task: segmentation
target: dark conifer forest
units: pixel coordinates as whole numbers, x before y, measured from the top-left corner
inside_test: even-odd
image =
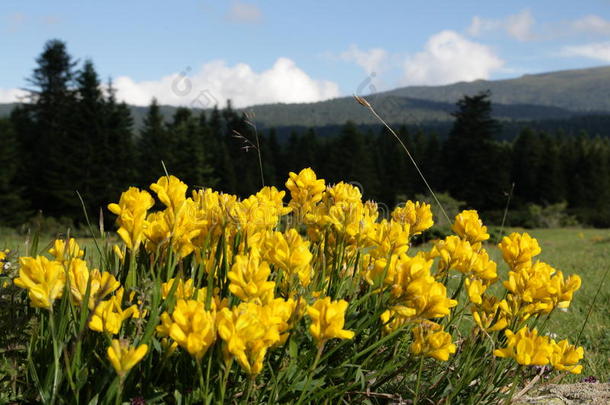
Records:
[[[92,60],[76,63],[62,41],[52,40],[46,44],[28,81],[29,99],[15,107],[9,117],[0,120],[0,225],[18,226],[37,216],[64,218],[76,224],[85,222],[84,209],[96,223],[101,211],[108,222],[107,204],[118,200],[121,192],[129,186],[145,188],[167,171],[195,187],[209,187],[244,197],[257,191],[264,184],[283,188],[289,172],[309,167],[328,182],[351,181],[360,185],[365,198],[377,200],[389,206],[427,194],[427,189],[407,156],[393,137],[379,126],[367,128],[347,122],[332,135],[320,136],[316,127],[304,128],[281,138],[273,128],[256,129],[256,117],[249,117],[227,105],[202,112],[179,107],[172,116],[164,116],[156,101],[152,100],[140,129],[135,127],[129,106],[117,100],[111,82],[100,78]],[[583,131],[578,135],[555,128],[550,130],[523,128],[515,139],[502,141],[502,124],[493,117],[493,93],[484,92],[464,97],[455,105],[453,123],[448,136],[440,136],[431,131],[401,127],[395,128],[435,191],[447,193],[467,207],[479,209],[486,222],[500,223],[508,206],[507,224],[530,225],[532,213],[554,207],[567,216],[587,225],[610,226],[610,140],[604,137],[592,137]]]

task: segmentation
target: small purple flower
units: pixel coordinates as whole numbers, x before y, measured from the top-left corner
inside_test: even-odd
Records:
[[[582,380],[582,382],[587,383],[597,383],[599,382],[597,378],[594,376],[588,376]]]

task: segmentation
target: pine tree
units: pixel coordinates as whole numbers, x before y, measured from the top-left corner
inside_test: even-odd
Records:
[[[108,203],[106,199],[109,195],[107,189],[113,168],[110,163],[113,153],[108,142],[108,134],[105,101],[102,93],[100,80],[92,62],[87,60],[82,68],[76,75],[76,100],[73,118],[74,135],[69,146],[72,159],[76,162],[82,162],[86,164],[75,165],[75,170],[71,175],[75,189],[80,193],[87,206],[88,212],[96,217],[101,206]]]
[[[461,200],[465,200],[471,207],[482,210],[503,207],[508,189],[508,162],[504,156],[505,150],[492,140],[499,129],[499,123],[491,117],[491,104],[489,91],[472,96],[466,96],[457,102],[458,110],[453,114],[455,121],[443,151],[445,171],[446,175],[445,186],[452,196]]]
[[[26,182],[34,208],[43,210],[45,214],[53,216],[65,215],[82,218],[80,203],[75,193],[75,174],[83,163],[71,154],[73,150],[72,144],[77,136],[73,127],[73,114],[75,110],[74,73],[75,63],[67,52],[65,43],[57,39],[46,42],[43,52],[36,60],[37,66],[28,82],[35,87],[30,92],[31,105],[26,108],[33,122],[31,133],[18,136],[28,154],[26,158],[28,163],[24,171],[29,177]]]

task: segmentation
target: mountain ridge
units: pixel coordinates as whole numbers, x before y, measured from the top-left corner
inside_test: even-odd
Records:
[[[451,112],[455,110],[455,103],[465,95],[470,95],[490,90],[494,116],[502,120],[520,121],[562,119],[589,114],[610,114],[610,65],[591,68],[565,70],[522,75],[516,78],[496,80],[480,80],[437,86],[409,86],[364,96],[388,122],[395,124],[423,124],[431,122],[447,122],[452,120]],[[261,128],[280,127],[315,127],[344,124],[348,120],[360,125],[376,124],[377,120],[350,96],[309,103],[279,103],[258,105],[236,110],[253,112],[257,123]],[[131,106],[136,129],[141,127],[142,121],[148,107]],[[0,117],[8,115],[16,103],[0,104]],[[162,111],[168,120],[178,107],[163,105]]]

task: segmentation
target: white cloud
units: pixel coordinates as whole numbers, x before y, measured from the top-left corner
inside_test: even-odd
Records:
[[[501,69],[505,62],[497,56],[489,47],[466,39],[454,31],[445,30],[430,37],[423,51],[416,54],[405,62],[402,84],[407,85],[436,85],[452,83],[460,81],[470,81],[478,79],[487,79],[493,71]]]
[[[239,23],[259,23],[262,19],[262,12],[256,5],[237,1],[232,4],[226,16],[226,19],[232,22]]]
[[[19,89],[1,89],[0,87],[0,103],[10,103],[17,102],[28,94],[24,91]]]
[[[467,29],[467,33],[472,36],[479,36],[485,32],[492,31],[498,29],[501,25],[500,21],[482,18],[478,16],[473,16],[471,24]]]
[[[338,97],[340,94],[338,85],[333,82],[312,79],[291,60],[286,58],[278,58],[272,67],[259,73],[252,70],[250,66],[244,63],[229,66],[221,59],[204,64],[200,70],[192,74],[175,73],[155,81],[147,81],[137,82],[126,76],[118,77],[114,83],[119,98],[131,104],[140,105],[148,105],[154,96],[162,104],[208,108],[216,104],[224,105],[227,99],[231,99],[235,107],[242,107],[259,104],[281,102],[287,103],[304,102],[313,102]]]
[[[361,50],[357,45],[351,45],[346,51],[342,52],[339,56],[342,60],[355,63],[361,67],[367,74],[378,73],[384,69],[384,64],[388,57],[388,53],[384,49],[378,48],[374,48],[367,50]]]
[[[532,28],[535,22],[530,10],[524,10],[518,14],[512,15],[507,17],[505,24],[505,28],[508,34],[512,37],[520,41],[526,41],[531,40],[535,37],[532,32]]]
[[[572,22],[572,28],[579,32],[591,33],[595,34],[608,35],[610,34],[610,21],[604,19],[596,15],[588,15]]]
[[[499,30],[503,30],[511,37],[520,41],[528,41],[536,38],[532,31],[535,21],[534,17],[529,9],[526,9],[516,14],[510,15],[503,19],[488,19],[477,16],[473,17],[471,24],[466,30],[469,35],[476,37],[488,32]]]
[[[566,57],[583,57],[600,60],[606,62],[610,62],[610,42],[603,42],[599,43],[595,43],[575,46],[567,46],[563,47],[560,54]]]

